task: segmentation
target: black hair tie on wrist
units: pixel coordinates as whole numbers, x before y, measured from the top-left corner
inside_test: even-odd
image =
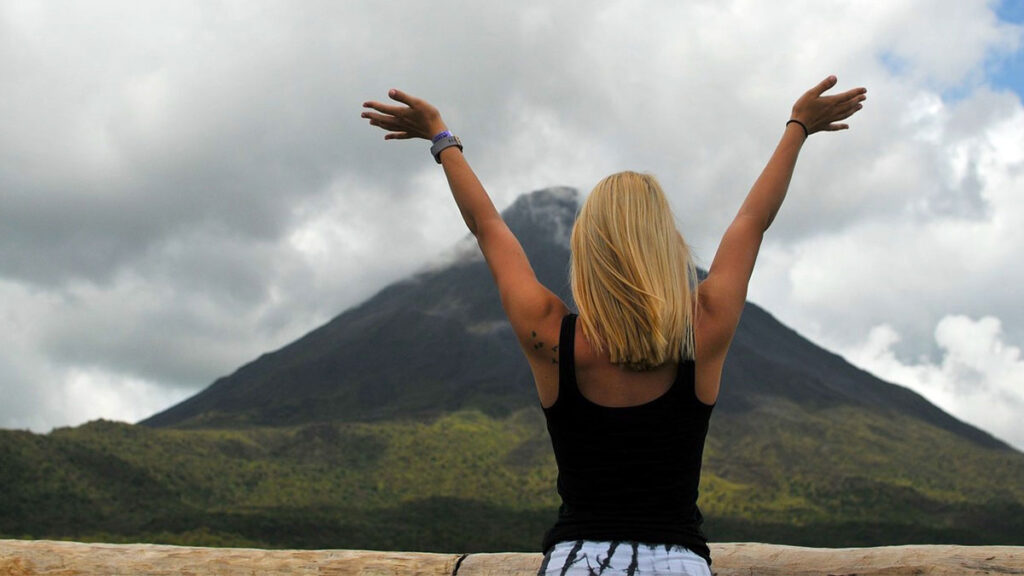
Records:
[[[804,124],[800,121],[795,119],[791,119],[786,123],[786,127],[787,126],[792,123],[795,123],[799,125],[803,130],[805,134],[805,139],[809,136],[809,132],[805,124]]]

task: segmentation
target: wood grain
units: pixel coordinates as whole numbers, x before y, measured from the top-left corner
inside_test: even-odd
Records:
[[[132,575],[163,576],[241,575],[450,576],[458,569],[457,576],[507,576],[536,574],[542,558],[540,554],[514,553],[476,554],[463,555],[406,552],[343,550],[280,550],[186,547],[145,544],[117,545],[51,541],[0,540],[0,576],[89,576]],[[716,576],[890,576],[923,575],[933,576],[1024,575],[1024,547],[927,545],[867,548],[823,549],[751,543],[712,544],[713,572]]]

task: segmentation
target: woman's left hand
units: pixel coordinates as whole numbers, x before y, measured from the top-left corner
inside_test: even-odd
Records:
[[[388,132],[385,136],[385,140],[396,139],[422,138],[429,140],[447,129],[438,110],[433,106],[424,100],[417,98],[395,89],[391,89],[387,95],[392,99],[405,105],[403,106],[386,104],[374,101],[363,102],[363,107],[375,111],[364,111],[360,117],[368,119],[371,126],[377,126]]]
[[[866,88],[861,87],[852,89],[839,94],[824,96],[824,92],[834,87],[838,79],[833,74],[803,94],[792,107],[791,119],[801,122],[808,136],[820,131],[835,131],[848,129],[850,125],[839,122],[851,116],[863,108],[863,102],[866,98]]]

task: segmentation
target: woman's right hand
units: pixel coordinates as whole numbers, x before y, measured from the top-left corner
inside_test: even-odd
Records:
[[[834,131],[848,129],[848,125],[844,123],[838,123],[860,110],[863,106],[862,102],[866,99],[866,88],[861,87],[852,89],[836,95],[824,96],[823,93],[835,86],[838,79],[834,76],[829,76],[817,85],[806,92],[797,100],[792,109],[791,119],[796,120],[805,125],[808,135],[821,131]]]
[[[388,132],[384,139],[399,139],[422,138],[428,140],[447,129],[438,110],[426,101],[412,96],[393,88],[388,94],[389,98],[406,105],[402,106],[391,105],[373,101],[364,102],[363,107],[374,111],[365,111],[361,114],[362,118],[369,120],[370,125],[379,127]]]

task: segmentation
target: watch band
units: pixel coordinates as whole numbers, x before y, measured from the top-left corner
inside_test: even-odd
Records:
[[[448,135],[434,142],[429,150],[439,165],[441,163],[440,156],[440,152],[445,149],[452,146],[458,147],[461,151],[463,147],[459,138],[453,135]]]

